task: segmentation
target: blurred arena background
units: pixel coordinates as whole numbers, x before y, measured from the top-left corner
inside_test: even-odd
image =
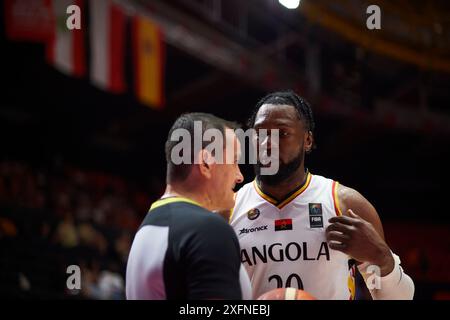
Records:
[[[387,242],[402,259],[404,267],[416,282],[416,299],[450,299],[450,248],[448,168],[450,161],[450,3],[444,0],[426,1],[302,0],[298,8],[289,10],[275,0],[134,0],[130,1],[86,0],[6,0],[0,9],[1,75],[3,86],[0,104],[0,295],[15,298],[123,299],[125,264],[133,235],[152,202],[162,194],[165,176],[164,143],[170,125],[177,116],[186,111],[204,111],[244,123],[258,99],[270,91],[292,88],[312,103],[317,125],[316,138],[318,147],[307,159],[307,166],[314,173],[331,177],[362,192],[377,208],[384,224]],[[81,29],[69,31],[65,28],[66,6],[76,3],[81,9]],[[73,264],[80,265],[82,272],[82,290],[68,290],[66,267]],[[374,3],[381,8],[381,30],[368,30],[366,8]],[[242,166],[247,181],[253,178],[251,167]],[[359,283],[358,295],[361,300],[369,297]]]

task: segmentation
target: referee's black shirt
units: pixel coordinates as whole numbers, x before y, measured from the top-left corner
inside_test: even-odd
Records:
[[[127,299],[175,299],[179,300],[196,299],[242,299],[241,285],[239,280],[240,268],[239,244],[235,233],[222,217],[201,207],[191,200],[184,198],[174,197],[160,200],[153,204],[138,231],[133,241],[128,260],[126,275],[126,291]]]

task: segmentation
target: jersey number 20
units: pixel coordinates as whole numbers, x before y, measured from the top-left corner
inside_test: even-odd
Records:
[[[292,283],[294,278],[296,280],[298,289],[302,290],[304,289],[302,281],[299,275],[298,275],[294,273],[290,275],[289,275],[286,280],[285,286],[283,286],[283,280],[281,276],[277,275],[273,275],[268,278],[269,283],[270,282],[273,280],[275,280],[277,284],[277,288],[281,288],[285,287],[285,288],[289,287],[293,287],[293,285]]]

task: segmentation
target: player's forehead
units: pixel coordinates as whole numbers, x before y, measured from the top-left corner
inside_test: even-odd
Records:
[[[255,128],[268,126],[273,127],[287,126],[288,127],[294,126],[298,126],[299,118],[297,111],[294,106],[288,105],[281,105],[267,104],[263,104],[258,111],[255,118],[254,126]]]

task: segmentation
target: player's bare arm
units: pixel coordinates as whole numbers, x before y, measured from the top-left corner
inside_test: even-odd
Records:
[[[368,265],[377,265],[380,269],[381,282],[379,287],[368,286],[373,299],[412,299],[414,295],[414,284],[412,280],[403,270],[400,265],[400,258],[393,253],[385,242],[383,228],[377,212],[373,205],[358,192],[356,190],[340,185],[337,191],[339,206],[342,215],[329,219],[330,225],[326,231],[327,238],[330,248],[343,252],[352,257],[359,262],[358,268],[367,284],[369,277],[367,270]]]
[[[371,203],[366,199],[357,191],[351,188],[339,184],[338,191],[339,206],[343,215],[329,219],[332,224],[326,229],[327,238],[330,248],[343,252],[349,255],[360,263],[365,262],[379,266],[381,271],[381,277],[388,274],[394,269],[394,260],[390,248],[385,242],[383,228],[378,213]]]

